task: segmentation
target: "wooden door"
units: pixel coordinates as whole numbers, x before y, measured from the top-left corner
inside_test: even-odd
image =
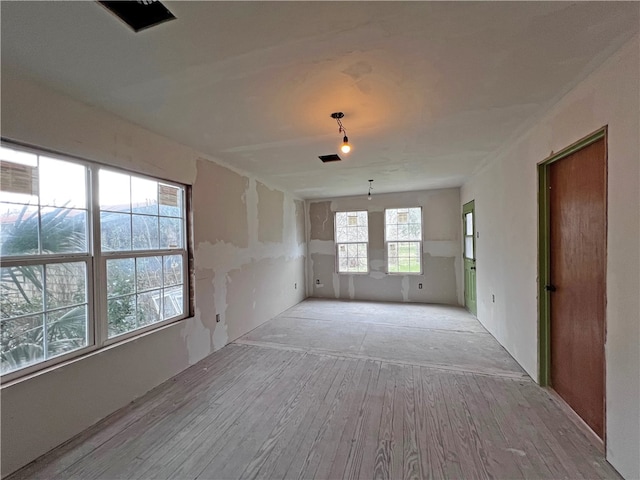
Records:
[[[464,283],[465,287],[464,291],[465,301],[465,305],[468,310],[475,315],[477,315],[476,284],[476,266],[475,243],[475,213],[474,200],[463,206],[463,221],[464,255]]]
[[[552,388],[575,410],[600,438],[604,438],[605,309],[606,215],[606,163],[605,142],[603,138],[549,165],[549,192],[550,276],[551,284],[547,288],[552,291],[550,302],[550,380]]]

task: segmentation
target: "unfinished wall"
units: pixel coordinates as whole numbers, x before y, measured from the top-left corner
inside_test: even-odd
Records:
[[[535,125],[516,141],[506,146],[491,164],[462,188],[461,204],[475,199],[477,238],[477,278],[478,318],[534,378],[538,378],[537,257],[537,164],[549,156],[608,124],[608,189],[606,349],[606,437],[607,459],[626,478],[640,478],[640,225],[639,213],[640,197],[639,99],[640,89],[639,41],[636,37],[550,109]]]
[[[77,102],[35,84],[4,69],[2,75],[2,137],[154,176],[192,185],[195,281],[195,316],[3,386],[0,392],[1,402],[2,475],[6,475],[38,457],[241,335],[302,300],[305,295],[305,251],[303,202],[258,180],[215,163],[198,152],[131,124],[105,112]],[[220,314],[220,324],[215,321],[215,314]]]
[[[310,296],[318,297],[368,300],[437,303],[459,305],[463,303],[463,278],[461,274],[461,218],[459,188],[437,190],[375,195],[368,201],[366,195],[308,202],[308,292]],[[386,274],[384,235],[384,208],[423,207],[423,273],[407,275]],[[369,274],[336,274],[336,251],[334,239],[334,212],[367,209],[369,225]],[[423,289],[418,288],[421,282]]]

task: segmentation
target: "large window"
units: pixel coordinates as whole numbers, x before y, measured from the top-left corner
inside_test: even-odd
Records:
[[[368,273],[368,215],[367,211],[352,211],[350,212],[336,212],[335,217],[335,232],[337,255],[337,273]]]
[[[185,188],[180,185],[130,174],[90,163],[3,144],[0,148],[0,249],[2,264],[0,268],[0,370],[2,374],[13,377],[86,352],[184,316],[187,311],[186,264]]]
[[[420,207],[413,208],[385,209],[385,240],[387,256],[387,273],[413,273],[418,274],[422,272],[421,262],[422,258],[422,211]]]

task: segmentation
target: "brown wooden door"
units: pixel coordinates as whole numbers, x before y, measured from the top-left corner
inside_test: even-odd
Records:
[[[606,231],[606,156],[604,138],[568,156],[549,165],[550,209],[550,279],[555,290],[551,295],[551,357],[550,362],[551,386],[584,420],[600,438],[604,438],[604,391],[605,291]]]

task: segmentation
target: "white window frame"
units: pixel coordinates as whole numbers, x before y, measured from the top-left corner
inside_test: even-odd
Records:
[[[87,252],[14,256],[1,258],[2,266],[41,265],[56,263],[85,262],[87,275],[86,288],[88,316],[87,321],[87,345],[67,353],[2,374],[1,379],[4,383],[91,353],[109,346],[144,334],[188,317],[190,313],[189,240],[189,186],[175,182],[79,158],[72,155],[61,154],[44,149],[27,146],[2,139],[2,146],[12,149],[84,166],[86,171],[87,220],[86,224]],[[182,210],[180,218],[182,222],[182,247],[178,248],[102,252],[100,231],[99,176],[99,169],[107,170],[176,187],[182,196],[181,202]],[[182,256],[182,314],[147,325],[113,337],[108,339],[107,294],[107,277],[106,264],[108,259],[125,258],[139,258],[165,255]]]
[[[344,275],[366,275],[370,273],[369,256],[369,232],[368,211],[364,210],[355,210],[351,211],[344,211],[334,212],[334,225],[335,253],[335,270],[337,274]],[[338,231],[337,218],[338,214],[346,214],[348,218],[349,214],[350,214],[366,213],[367,223],[366,227],[367,231],[367,242],[357,241],[338,241]],[[340,271],[340,248],[343,244],[347,249],[349,245],[366,245],[366,271]],[[355,258],[361,258],[360,256]]]
[[[396,208],[389,208],[384,210],[385,240],[385,260],[386,270],[388,275],[423,275],[423,231],[424,233],[423,224],[423,212],[422,207],[398,207]],[[389,240],[388,230],[390,226],[387,221],[387,212],[394,210],[408,210],[410,209],[419,209],[420,213],[420,231],[419,240],[411,239],[413,240]],[[390,267],[389,244],[395,244],[397,245],[401,243],[417,243],[418,245],[419,264],[420,268],[418,272],[404,271],[390,271]],[[394,224],[395,225],[401,225],[398,223]]]

